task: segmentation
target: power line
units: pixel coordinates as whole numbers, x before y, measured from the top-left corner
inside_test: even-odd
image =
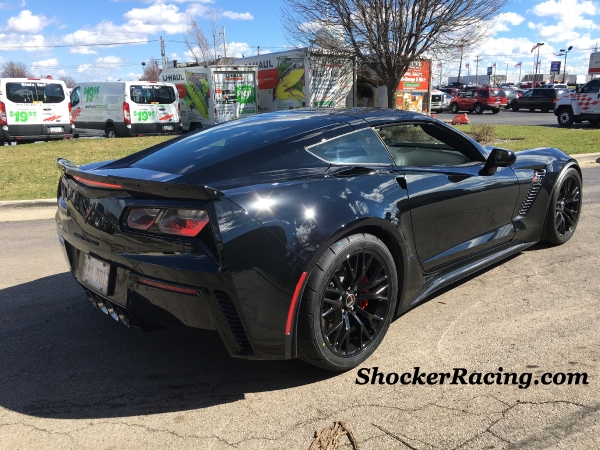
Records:
[[[56,48],[79,47],[107,46],[124,45],[143,44],[152,42],[156,42],[159,40],[155,39],[155,40],[136,41],[120,42],[106,43],[86,44],[80,44],[58,45],[21,45],[17,44],[11,45],[0,45],[0,49],[7,48]]]

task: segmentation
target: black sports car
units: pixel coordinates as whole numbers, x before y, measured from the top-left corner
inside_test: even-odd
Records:
[[[484,147],[448,125],[419,113],[377,109],[316,110],[307,109],[257,115],[177,138],[121,159],[77,167],[65,160],[57,160],[62,173],[58,188],[57,230],[72,274],[82,286],[92,304],[122,323],[146,329],[161,326],[184,329],[216,329],[231,355],[244,358],[273,359],[299,358],[326,369],[343,370],[358,366],[378,347],[392,319],[408,311],[435,291],[540,241],[561,245],[573,235],[581,210],[581,172],[576,161],[555,148],[542,148],[515,153],[504,149]]]

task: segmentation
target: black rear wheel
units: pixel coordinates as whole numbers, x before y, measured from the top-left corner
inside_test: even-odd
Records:
[[[457,103],[455,102],[451,104],[451,110],[453,113],[457,113],[459,112],[459,108]]]
[[[114,138],[118,137],[116,128],[112,125],[108,125],[105,130],[107,138]]]
[[[568,241],[573,234],[577,226],[581,210],[581,190],[582,182],[578,171],[574,168],[569,168],[559,176],[553,190],[546,220],[546,225],[544,241],[551,244],[559,245]]]
[[[567,127],[571,126],[574,122],[575,118],[573,112],[571,108],[567,107],[568,108],[561,108],[558,112],[557,119],[559,126],[563,127]]]
[[[360,364],[372,354],[381,342],[389,326],[395,310],[398,287],[396,268],[393,258],[386,246],[377,237],[367,234],[354,234],[333,244],[320,259],[316,268],[310,276],[305,289],[298,319],[298,354],[303,360],[324,369],[338,371],[351,369]]]

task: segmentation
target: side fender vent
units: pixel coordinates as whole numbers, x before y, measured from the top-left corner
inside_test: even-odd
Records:
[[[227,322],[232,334],[237,342],[239,349],[238,353],[241,355],[250,356],[254,355],[254,352],[249,341],[233,301],[229,295],[223,291],[218,290],[214,290],[214,295]]]
[[[544,179],[546,175],[546,169],[540,170],[534,170],[534,174],[532,178],[532,183],[529,191],[525,199],[518,212],[519,216],[525,216],[528,212],[531,206],[535,200],[542,186]]]

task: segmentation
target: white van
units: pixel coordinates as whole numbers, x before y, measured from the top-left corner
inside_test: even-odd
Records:
[[[176,134],[180,132],[181,123],[179,111],[177,91],[172,83],[167,83],[144,81],[126,81],[122,82],[94,82],[78,83],[71,93],[72,115],[76,137],[83,133],[88,134],[105,135],[111,138],[150,135]]]
[[[60,80],[47,80],[36,78],[0,78],[0,142],[29,141],[59,139],[69,138],[72,130],[71,114],[71,105],[66,94],[67,90],[65,83]]]

